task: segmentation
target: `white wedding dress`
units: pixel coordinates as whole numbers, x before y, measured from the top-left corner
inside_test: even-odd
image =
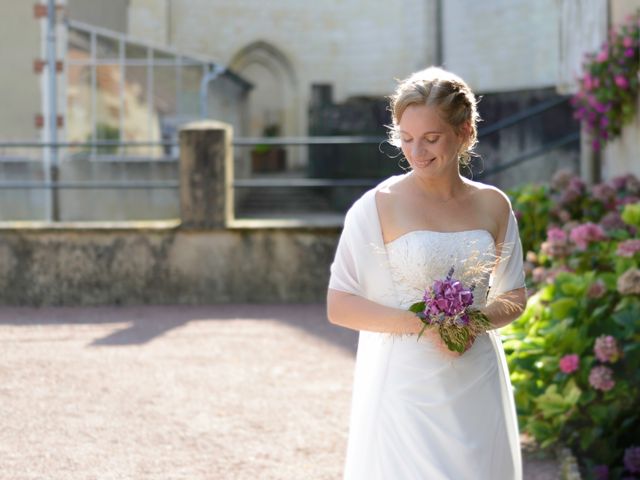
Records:
[[[360,340],[352,426],[350,432],[344,478],[348,480],[520,480],[522,473],[515,409],[502,346],[497,332],[492,331],[478,337],[472,347],[460,357],[448,356],[440,351],[426,338],[417,339],[416,335],[396,335],[362,331]],[[407,308],[413,303],[421,300],[425,290],[435,280],[444,278],[453,265],[455,278],[468,280],[473,266],[496,257],[493,236],[487,230],[471,230],[456,232],[439,232],[419,230],[403,235],[385,246],[397,300],[401,308]],[[474,306],[485,304],[489,283],[489,271],[478,276],[475,272]]]

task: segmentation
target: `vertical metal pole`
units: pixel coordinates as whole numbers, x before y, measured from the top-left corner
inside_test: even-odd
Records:
[[[443,24],[444,19],[443,10],[442,0],[435,0],[435,34],[436,38],[435,45],[435,64],[438,66],[442,66],[444,61],[443,54],[444,25]]]
[[[90,157],[91,161],[95,161],[97,152],[95,144],[97,137],[97,73],[96,58],[97,40],[95,31],[90,31],[90,52],[91,60],[90,67],[91,79],[90,77],[91,85],[91,144],[91,155]]]
[[[50,166],[52,187],[51,190],[51,221],[59,221],[60,217],[59,213],[58,192],[57,184],[59,175],[57,144],[57,77],[56,61],[57,59],[56,46],[56,20],[55,16],[56,12],[55,0],[48,0],[47,17],[47,56],[48,78],[49,122],[48,120],[50,149]]]
[[[125,129],[125,96],[126,74],[125,49],[125,43],[122,37],[118,39],[119,50],[119,65],[120,69],[119,86],[119,98],[120,102],[119,123],[119,133],[118,137],[120,142],[124,142],[126,139],[124,135]],[[121,148],[118,153],[118,155],[124,155],[126,152]]]
[[[148,47],[147,50],[147,103],[148,107],[147,126],[147,131],[146,140],[151,142],[154,122],[154,70],[154,53],[152,48]],[[153,147],[149,146],[145,154],[150,157],[153,156]]]

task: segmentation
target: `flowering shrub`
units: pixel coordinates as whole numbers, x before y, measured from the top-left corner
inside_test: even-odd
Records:
[[[631,175],[616,178],[606,183],[589,187],[571,173],[562,171],[555,175],[550,185],[542,187],[527,186],[518,191],[511,191],[513,206],[519,216],[524,249],[530,247],[525,264],[528,289],[531,296],[524,314],[502,331],[522,430],[532,435],[544,447],[560,444],[568,445],[580,459],[586,479],[633,478],[636,468],[640,469],[640,451],[637,434],[640,429],[640,238],[640,181]],[[547,216],[528,226],[529,215],[547,211]],[[526,239],[527,231],[536,237],[533,241]],[[527,205],[533,197],[538,205]]]
[[[603,44],[600,51],[594,54],[588,54],[584,67],[584,75],[580,80],[580,91],[571,99],[575,110],[575,117],[585,121],[588,129],[593,137],[593,150],[599,150],[603,144],[620,134],[622,129],[634,116],[638,91],[638,75],[640,56],[639,52],[640,34],[640,12],[628,19],[627,23],[616,29],[612,29],[609,34],[609,40]]]

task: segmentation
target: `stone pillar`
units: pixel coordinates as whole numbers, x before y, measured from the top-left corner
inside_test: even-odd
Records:
[[[180,131],[179,137],[180,143],[180,214],[183,227],[191,228],[225,228],[233,215],[233,196],[232,183],[233,179],[232,130],[231,125],[222,122],[207,120],[187,124]]]

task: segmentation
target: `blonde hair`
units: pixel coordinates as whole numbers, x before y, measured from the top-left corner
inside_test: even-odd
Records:
[[[465,124],[470,127],[465,141],[458,155],[461,164],[468,165],[472,156],[476,155],[473,150],[477,143],[477,123],[480,119],[477,109],[477,99],[467,84],[461,78],[454,74],[438,67],[430,67],[413,74],[400,82],[394,93],[390,98],[390,106],[393,124],[389,128],[390,143],[398,147],[400,146],[399,123],[403,113],[409,105],[417,104],[437,107],[441,116],[453,129],[456,134],[461,134]]]

